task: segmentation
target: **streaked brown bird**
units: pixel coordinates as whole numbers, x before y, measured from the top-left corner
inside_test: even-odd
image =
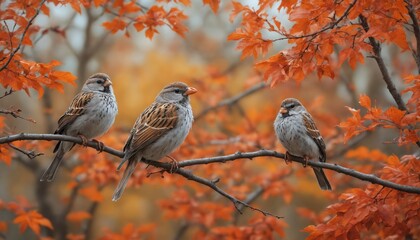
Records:
[[[112,200],[117,201],[121,196],[130,177],[134,171],[138,162],[144,159],[157,161],[169,154],[182,144],[191,129],[193,121],[193,115],[191,106],[189,100],[189,96],[197,92],[196,88],[188,87],[185,83],[179,82],[175,82],[163,88],[152,104],[147,108],[143,112],[136,121],[131,131],[131,133],[124,147],[124,157],[117,170],[121,169],[124,163],[128,162],[127,166],[121,179],[113,195]]]
[[[72,136],[80,136],[85,144],[87,140],[103,135],[112,126],[118,111],[116,99],[114,95],[110,78],[106,73],[96,73],[88,78],[81,90],[73,99],[69,108],[61,117],[58,121],[58,127],[54,134],[60,134]],[[54,152],[56,154],[54,159],[42,176],[40,181],[46,181],[50,182],[54,180],[59,166],[60,166],[63,156],[74,147],[75,143],[59,141],[55,147]],[[99,142],[97,141],[99,145],[104,146]]]
[[[280,141],[287,151],[286,155],[290,154],[295,156],[304,158],[306,162],[310,160],[324,162],[326,161],[326,146],[322,137],[314,122],[313,118],[301,103],[297,99],[289,98],[283,101],[279,112],[274,123],[274,127],[277,137]],[[331,190],[331,186],[322,168],[313,168],[315,174],[319,185],[322,190]]]

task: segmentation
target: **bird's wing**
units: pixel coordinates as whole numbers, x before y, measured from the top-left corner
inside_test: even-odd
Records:
[[[312,118],[312,116],[308,113],[304,113],[303,116],[303,120],[306,130],[307,134],[314,140],[318,147],[320,152],[320,161],[325,163],[326,159],[326,146],[324,141]]]
[[[129,158],[136,153],[151,144],[158,140],[158,139],[176,126],[178,119],[178,108],[175,104],[169,103],[155,103],[148,107],[141,115],[137,120],[132,130],[129,138],[126,143],[124,147],[124,151],[126,154],[125,158]]]
[[[75,96],[68,110],[62,115],[58,121],[58,127],[55,133],[62,134],[68,127],[71,124],[80,116],[84,114],[86,111],[86,106],[92,99],[95,93],[91,92],[81,92]]]

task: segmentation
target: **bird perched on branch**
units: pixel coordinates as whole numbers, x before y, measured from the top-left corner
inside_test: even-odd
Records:
[[[185,83],[177,82],[164,87],[151,105],[147,108],[143,112],[136,121],[131,131],[131,133],[124,147],[124,151],[125,155],[117,170],[121,169],[124,163],[128,162],[127,166],[121,179],[113,195],[112,201],[117,201],[121,196],[130,177],[134,171],[138,162],[144,159],[157,161],[169,154],[183,143],[192,126],[193,118],[192,109],[189,100],[189,96],[197,92],[196,88],[188,87]]]
[[[110,78],[107,74],[101,73],[96,73],[88,78],[82,87],[81,92],[76,95],[72,101],[70,106],[66,112],[61,117],[58,121],[58,127],[54,134],[60,134],[72,136],[79,136],[83,141],[84,146],[88,140],[103,135],[112,126],[118,111],[116,100],[114,95]],[[48,168],[41,177],[40,181],[53,181],[65,153],[69,151],[74,147],[75,143],[59,141],[55,147],[54,152],[56,154],[54,159]],[[94,139],[97,143],[100,150],[103,148],[104,144]]]
[[[297,99],[289,98],[283,101],[279,112],[274,123],[274,127],[277,137],[286,149],[286,162],[290,153],[291,155],[304,158],[306,162],[310,160],[325,162],[326,160],[326,147],[324,141],[317,128],[312,117],[302,104]],[[313,169],[319,185],[322,190],[331,190],[331,186],[326,176],[321,168],[314,168]]]

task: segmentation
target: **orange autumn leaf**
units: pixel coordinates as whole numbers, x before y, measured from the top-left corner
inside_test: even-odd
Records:
[[[105,22],[103,24],[104,27],[113,33],[124,30],[127,24],[125,21],[119,18],[115,18],[111,21]]]
[[[18,224],[20,227],[20,232],[23,233],[28,227],[37,235],[41,234],[40,233],[41,226],[53,229],[51,222],[40,214],[34,210],[32,210],[28,212],[22,212],[16,216],[16,217],[13,221],[13,223]]]
[[[220,0],[203,0],[203,4],[205,5],[209,5],[214,13],[218,13],[217,12],[219,8],[220,2]]]
[[[406,114],[406,111],[403,111],[393,106],[384,111],[371,105],[371,101],[369,97],[365,95],[362,95],[359,100],[360,105],[368,111],[365,115],[361,115],[359,110],[348,107],[353,116],[339,124],[345,131],[344,137],[346,141],[355,136],[363,132],[372,130],[378,127],[389,128],[396,128],[400,130],[400,134],[396,142],[401,145],[402,144],[417,143],[420,137],[417,136],[420,130],[413,128],[407,128],[408,125],[412,124],[416,124],[417,119],[416,114]]]
[[[405,114],[405,111],[402,111],[395,107],[391,107],[385,111],[384,114],[389,120],[398,125],[402,124],[401,123],[401,121]]]
[[[361,95],[363,96],[360,96],[359,101],[360,105],[366,108],[371,108],[371,101],[369,97],[370,96],[365,95]]]
[[[80,222],[87,219],[91,218],[93,216],[89,213],[84,211],[76,211],[74,212],[70,212],[66,217],[67,220],[69,221],[76,222]]]
[[[10,166],[12,159],[12,153],[9,148],[2,144],[0,146],[0,162],[2,162],[9,166]]]

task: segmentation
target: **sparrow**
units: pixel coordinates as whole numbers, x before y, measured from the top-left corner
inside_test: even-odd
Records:
[[[137,119],[126,142],[123,150],[125,155],[117,170],[121,169],[125,162],[128,162],[123,175],[113,195],[112,200],[117,201],[121,196],[130,177],[134,171],[138,162],[144,159],[157,161],[169,154],[182,144],[191,129],[193,121],[193,115],[191,106],[189,100],[189,96],[197,92],[195,88],[187,86],[184,82],[175,82],[163,88],[156,98],[154,102],[148,107],[144,111]]]
[[[101,73],[96,73],[88,78],[84,84],[80,92],[74,97],[68,110],[62,115],[58,121],[58,127],[54,133],[72,136],[78,136],[83,139],[84,146],[88,140],[102,135],[112,126],[118,111],[116,100],[114,95],[110,78],[107,74]],[[39,180],[44,181],[52,182],[54,179],[61,162],[64,155],[74,147],[75,143],[59,141],[52,152],[56,153],[55,158]],[[103,148],[103,143],[94,139],[98,144],[99,149]]]
[[[323,162],[326,162],[326,146],[322,137],[314,122],[312,117],[302,104],[297,99],[291,98],[287,98],[282,103],[278,114],[274,122],[274,129],[277,137],[286,150],[286,159],[289,154],[295,156],[304,158],[305,161],[312,160]],[[321,168],[314,168],[313,169],[319,185],[322,190],[331,190],[330,184],[326,176]]]

